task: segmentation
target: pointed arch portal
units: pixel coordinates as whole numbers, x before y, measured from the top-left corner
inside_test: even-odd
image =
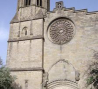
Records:
[[[77,83],[71,81],[65,80],[56,80],[58,81],[54,81],[48,84],[47,85],[47,89],[79,89],[77,85]]]

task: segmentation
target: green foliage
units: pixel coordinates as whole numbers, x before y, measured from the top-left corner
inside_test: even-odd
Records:
[[[2,64],[2,60],[0,56],[0,67]]]
[[[87,84],[90,85],[92,84],[93,85],[95,89],[98,89],[98,69],[96,68],[97,69],[92,69],[92,72],[91,70],[90,75],[87,80]]]
[[[0,69],[0,89],[14,89],[12,87],[12,83],[13,83],[15,78],[10,75],[10,72],[8,68],[2,67]]]
[[[94,79],[94,77],[92,76],[88,78],[87,81],[88,86],[89,85],[93,83]]]

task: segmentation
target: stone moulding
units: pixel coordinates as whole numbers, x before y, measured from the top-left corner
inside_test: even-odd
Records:
[[[47,89],[53,89],[57,87],[61,87],[59,86],[63,87],[62,86],[68,87],[72,89],[79,89],[77,84],[78,83],[67,80],[57,80],[52,82],[51,82],[47,84]]]
[[[44,39],[44,37],[40,35],[38,36],[28,37],[24,38],[26,37],[21,38],[17,38],[9,39],[8,42],[13,42],[22,41],[29,40],[40,39]]]
[[[72,64],[68,62],[67,60],[62,59],[53,64],[49,69],[47,73],[47,76],[48,76],[48,82],[51,82],[56,80],[62,80],[63,79],[63,80],[69,80],[75,82],[80,80],[80,74],[79,71],[76,70]],[[56,66],[60,66],[61,67],[61,66],[66,66],[65,68],[62,68],[63,70],[61,72],[59,68],[56,68]],[[51,76],[55,75],[54,78],[52,81]],[[60,73],[59,75],[57,73],[58,70]],[[51,71],[55,71],[55,73],[52,73]],[[72,74],[70,73],[70,69],[71,69]],[[70,78],[70,76],[73,76],[73,78]],[[59,75],[62,75],[62,77],[61,76],[59,77]],[[61,74],[64,73],[64,75]],[[54,69],[55,67],[56,69]],[[66,72],[64,70],[66,70]],[[66,74],[68,72],[68,74]],[[69,78],[67,78],[69,76]],[[70,68],[68,69],[68,68]],[[56,76],[58,76],[56,77]],[[64,73],[65,72],[65,73]],[[67,76],[67,77],[66,76]]]
[[[66,63],[72,66],[75,72],[76,70],[71,63],[70,64],[67,60],[63,59],[58,60],[56,63],[55,63],[49,68],[48,73],[53,67],[53,65],[54,67],[57,63],[62,62]]]
[[[21,71],[44,71],[44,69],[40,67],[36,68],[10,68],[10,71],[14,72]]]

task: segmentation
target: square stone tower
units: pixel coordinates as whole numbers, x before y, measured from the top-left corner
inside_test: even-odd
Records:
[[[87,75],[86,72],[88,71],[89,65],[90,65],[94,62],[96,62],[96,57],[95,57],[98,52],[98,21],[98,12],[87,12],[87,10],[86,9],[82,10],[75,10],[75,8],[65,8],[63,3],[62,1],[58,2],[56,2],[56,5],[53,11],[50,11],[50,0],[18,0],[17,10],[15,15],[10,24],[10,33],[8,42],[7,61],[7,67],[9,67],[11,71],[11,74],[16,76],[17,78],[15,82],[19,87],[19,89],[59,89],[57,88],[66,89],[87,89],[85,86],[86,79]]]
[[[40,89],[42,81],[43,81],[42,77],[43,73],[43,56],[44,38],[44,29],[44,16],[45,16],[47,11],[49,11],[50,7],[50,0],[18,0],[18,3],[16,15],[15,15],[10,24],[10,33],[8,43],[8,50],[7,61],[7,65],[11,70],[12,75],[15,75],[17,78],[16,83],[19,84],[20,87],[22,87],[22,89]]]

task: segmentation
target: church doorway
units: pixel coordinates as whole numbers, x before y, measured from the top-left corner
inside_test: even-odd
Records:
[[[54,81],[50,83],[47,84],[47,89],[79,89],[76,82],[68,81],[70,80],[57,80],[55,81]]]

